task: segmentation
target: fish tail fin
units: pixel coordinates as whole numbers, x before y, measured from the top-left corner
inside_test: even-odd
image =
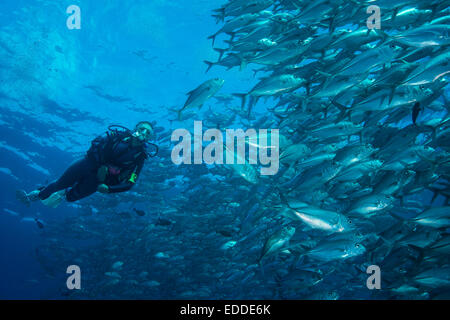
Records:
[[[246,67],[248,63],[246,59],[240,54],[236,54],[236,55],[240,61],[240,71],[241,71],[246,68]]]
[[[215,14],[211,15],[215,18],[216,18],[216,23],[220,22],[221,20],[223,23],[225,16],[225,7],[223,7],[216,9],[212,10]]]
[[[390,241],[382,236],[378,237],[387,245],[390,247],[392,244],[393,246],[393,242],[391,241]]]
[[[255,79],[257,72],[261,71],[262,70],[255,69],[251,70],[253,71],[253,76]]]
[[[242,103],[241,104],[241,108],[243,111],[244,107],[245,107],[247,94],[235,93],[236,94],[232,94],[232,95],[237,97],[241,99]]]
[[[182,119],[182,115],[181,113],[183,109],[177,110],[179,109],[172,109],[172,111],[174,111],[177,115],[176,121],[177,119],[177,121],[181,121]]]
[[[432,187],[428,187],[428,188],[432,193],[433,191],[433,195],[431,200],[430,203],[433,203],[435,200],[440,194],[441,190],[437,188]]]
[[[277,187],[276,189],[279,195],[281,202],[286,205],[286,206],[290,208],[289,204],[286,198],[279,188]]]
[[[212,46],[214,46],[216,35],[217,37],[217,33],[215,34],[214,34],[208,37],[207,39],[212,39]]]
[[[349,110],[345,106],[340,103],[335,100],[337,99],[334,99],[330,102],[340,110],[340,114],[337,121],[338,122],[348,117],[349,113]]]
[[[251,111],[253,107],[257,102],[258,101],[258,97],[255,98],[254,96],[250,96],[248,111],[247,116],[250,121],[250,117]]]
[[[205,60],[204,59],[204,64],[205,62],[208,66],[205,72],[206,74],[212,67],[212,65],[213,67],[215,63]]]
[[[399,8],[397,7],[395,7],[392,13],[391,18],[392,16],[392,21],[394,21],[397,14],[398,14]]]
[[[214,17],[216,21],[216,24],[220,22],[221,21],[221,17],[218,13],[217,15],[212,15],[212,17]]]
[[[306,94],[308,96],[310,96],[311,92],[311,82],[307,81],[305,84]]]
[[[229,32],[226,32],[226,34],[230,35],[230,39],[226,41],[229,43],[231,43],[234,39],[236,32],[232,32],[233,31]]]
[[[174,108],[176,107],[171,107],[173,108],[168,108],[168,110],[177,114],[177,119],[174,119],[170,121],[180,120],[181,118],[181,113],[182,109],[180,110]]]
[[[393,211],[390,211],[389,214],[394,218],[400,221],[403,221],[403,223],[406,219],[402,217]]]
[[[228,49],[218,48],[213,48],[213,50],[219,53],[219,57],[218,61],[220,61],[222,59],[223,55],[227,50]]]
[[[310,263],[310,259],[311,260],[306,254],[303,253],[299,255],[296,261],[296,265],[298,265],[300,263],[305,264],[305,265]],[[305,250],[305,253],[308,249],[303,247],[301,248]]]
[[[335,27],[335,22],[334,15],[333,15],[328,19],[330,20],[329,23],[329,34],[332,34],[334,32],[336,25]]]
[[[413,107],[412,114],[412,121],[414,125],[416,125],[416,121],[419,114],[421,110],[421,107],[420,102],[416,102]]]
[[[417,251],[419,254],[418,258],[417,259],[418,261],[422,261],[424,259],[425,253],[425,249],[412,244],[408,244],[408,247],[412,249]]]
[[[390,88],[391,90],[390,89],[389,99],[388,103],[391,104],[395,94],[395,89],[396,89],[394,86]]]
[[[384,31],[381,29],[376,29],[377,34],[378,32],[381,36],[381,38],[382,42],[387,43],[385,42],[391,41],[391,39],[389,35]],[[374,32],[375,30],[368,29],[372,32]]]

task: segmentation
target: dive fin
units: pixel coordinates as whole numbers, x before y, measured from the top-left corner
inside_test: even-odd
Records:
[[[66,192],[65,190],[61,190],[52,194],[51,196],[44,200],[40,200],[43,204],[52,208],[57,208],[65,198],[65,194]]]
[[[30,206],[31,201],[30,200],[27,195],[27,193],[23,190],[17,190],[16,192],[16,196],[17,200],[18,200],[27,206]]]

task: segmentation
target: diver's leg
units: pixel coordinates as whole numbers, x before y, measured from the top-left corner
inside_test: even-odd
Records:
[[[52,183],[39,192],[39,199],[44,200],[48,198],[52,194],[58,191],[68,188],[72,186],[79,181],[83,180],[87,176],[96,175],[95,170],[95,166],[92,161],[86,158],[84,158],[73,163],[63,174],[58,180]]]
[[[66,199],[69,203],[70,202],[76,201],[86,197],[96,192],[97,191],[98,183],[97,175],[94,172],[92,175],[86,176],[79,182],[78,182],[71,188],[66,192]]]

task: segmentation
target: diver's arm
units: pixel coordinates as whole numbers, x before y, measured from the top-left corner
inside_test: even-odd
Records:
[[[133,172],[128,180],[117,185],[109,186],[108,185],[109,189],[108,193],[115,193],[127,191],[131,189],[134,185],[142,169],[144,164],[144,160],[143,160],[137,165],[136,169]]]

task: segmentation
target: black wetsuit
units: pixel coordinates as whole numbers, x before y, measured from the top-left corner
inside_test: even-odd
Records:
[[[141,145],[134,147],[131,144],[131,134],[120,132],[108,132],[104,135],[98,137],[92,141],[92,144],[85,157],[73,163],[64,173],[59,179],[41,190],[38,197],[42,200],[46,199],[55,192],[69,188],[66,193],[66,199],[71,202],[84,198],[96,192],[99,184],[103,183],[109,186],[109,193],[123,192],[129,190],[134,185],[135,179],[130,179],[133,173],[138,176],[142,168],[147,157],[145,150],[145,145]],[[99,181],[97,175],[98,170],[102,166],[106,166],[110,169],[105,181]]]

